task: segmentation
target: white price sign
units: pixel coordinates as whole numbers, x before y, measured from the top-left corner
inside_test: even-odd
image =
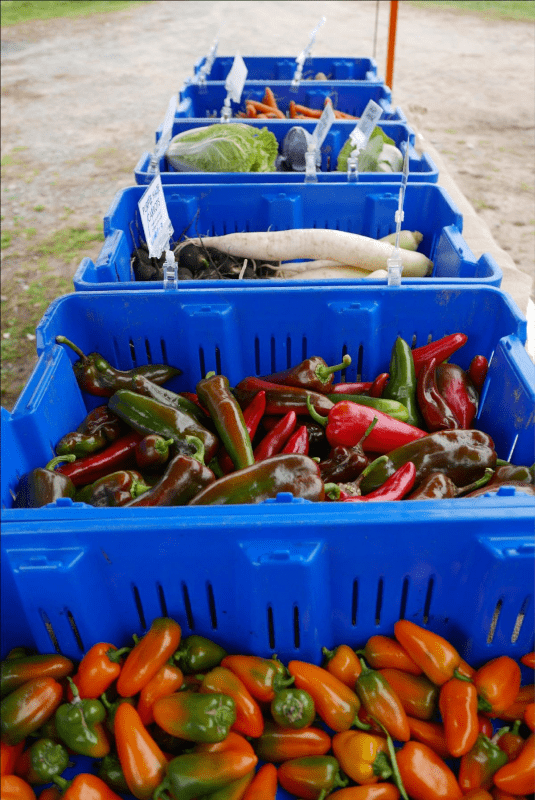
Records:
[[[158,158],[162,157],[166,149],[171,138],[177,104],[177,95],[173,95],[170,100],[164,120],[161,135],[155,149],[155,154]]]
[[[240,101],[248,71],[243,59],[238,53],[234,59],[232,66],[227,76],[225,83],[225,88],[229,96],[234,102],[239,103]]]
[[[335,114],[332,105],[329,101],[325,106],[325,107],[313,132],[312,137],[311,148],[317,150],[320,148],[332,125],[335,120]]]
[[[160,174],[158,174],[152,181],[139,201],[138,206],[146,241],[149,249],[149,256],[159,258],[164,250],[168,247],[173,231],[166,204]]]
[[[368,140],[382,114],[383,109],[375,101],[370,100],[364,110],[354,131],[350,134],[350,138],[356,138],[359,142],[362,141],[362,137],[364,137],[364,145]]]

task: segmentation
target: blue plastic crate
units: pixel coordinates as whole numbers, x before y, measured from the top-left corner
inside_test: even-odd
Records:
[[[302,80],[306,81],[313,79],[318,72],[324,72],[328,81],[380,81],[377,72],[377,64],[375,59],[369,58],[337,57],[319,57],[315,56],[307,59],[303,67]],[[292,80],[296,70],[296,57],[272,56],[244,56],[243,59],[247,68],[247,80],[280,81]],[[214,60],[211,68],[206,78],[212,81],[225,81],[234,61],[235,56],[217,56]],[[206,57],[202,57],[194,64],[194,74],[196,77],[206,63]]]
[[[316,109],[323,109],[326,98],[331,98],[334,109],[359,117],[371,98],[383,108],[382,120],[396,120],[406,122],[406,117],[399,107],[394,108],[391,104],[391,90],[380,82],[340,83],[308,82],[301,83],[294,91],[290,82],[278,81],[271,81],[269,85],[273,92],[281,111],[287,114],[290,101]],[[184,84],[179,91],[176,118],[200,118],[213,117],[219,119],[227,92],[223,81],[208,81],[202,86],[196,83]],[[245,100],[250,99],[262,101],[266,86],[266,81],[249,81],[245,84],[240,103],[231,102],[232,114],[245,110]]]
[[[466,369],[475,354],[492,359],[476,425],[493,437],[499,457],[521,464],[531,464],[535,459],[535,368],[524,348],[527,325],[508,296],[493,287],[401,287],[394,292],[385,287],[332,287],[327,293],[320,287],[280,289],[271,285],[237,291],[205,288],[179,291],[73,293],[53,302],[36,330],[38,363],[11,414],[5,413],[2,423],[2,505],[5,520],[43,516],[42,510],[28,511],[11,508],[11,496],[22,474],[49,461],[61,436],[77,427],[90,409],[102,403],[102,399],[80,392],[71,366],[77,356],[68,348],[54,344],[56,335],[63,333],[87,353],[98,351],[120,370],[148,362],[171,363],[184,371],[167,385],[175,391],[191,391],[208,370],[226,374],[232,386],[248,375],[261,375],[285,368],[311,355],[321,355],[330,363],[339,363],[347,351],[353,360],[345,372],[345,380],[370,380],[388,368],[392,346],[399,334],[415,347],[458,330],[467,334],[469,340],[455,355],[455,362]],[[427,512],[444,508],[441,503],[414,504]],[[390,504],[403,518],[407,503]],[[53,522],[57,512],[51,508],[43,517]],[[338,506],[335,513],[343,517],[345,512]]]
[[[163,156],[159,162],[159,167],[162,183],[205,183],[209,182],[242,183],[304,183],[305,172],[281,172],[257,173],[229,172],[224,173],[186,172],[176,171]],[[426,152],[419,156],[414,147],[415,132],[405,123],[384,121],[379,125],[404,155],[408,141],[409,145],[409,182],[438,183],[438,168]],[[339,121],[333,124],[321,147],[321,165],[317,172],[318,180],[322,182],[327,181],[347,182],[347,173],[335,170],[339,153],[355,126],[353,121]],[[246,122],[254,128],[260,129],[266,127],[274,134],[280,146],[285,136],[291,128],[297,125],[312,133],[316,125],[315,121],[291,120],[286,121],[256,120],[240,120],[236,119],[229,122]],[[136,183],[140,185],[148,184],[154,177],[154,172],[150,172],[151,153],[146,151],[142,155],[134,171]],[[401,181],[402,172],[394,173],[361,172],[358,181],[385,182]],[[174,121],[172,132],[172,137],[191,129],[206,126],[206,121]],[[156,133],[159,140],[161,133],[161,129]]]
[[[307,503],[285,495],[261,506],[97,509],[65,500],[39,510],[10,510],[10,493],[21,474],[48,461],[58,439],[103,400],[83,394],[75,382],[70,351],[53,343],[59,332],[76,341],[86,353],[97,349],[118,368],[161,360],[182,366],[184,373],[168,385],[177,390],[190,388],[211,368],[222,372],[234,383],[246,374],[262,374],[318,352],[333,363],[346,351],[355,356],[345,378],[370,378],[387,367],[393,338],[399,333],[416,346],[460,329],[469,335],[454,359],[465,368],[477,352],[492,358],[477,425],[494,436],[500,456],[529,464],[534,458],[535,370],[525,351],[526,325],[509,297],[492,287],[428,287],[390,290],[376,288],[284,291],[272,287],[236,292],[219,291],[80,293],[60,298],[51,305],[37,329],[38,364],[11,415],[2,408],[2,464],[1,613],[2,657],[15,645],[34,647],[41,652],[59,651],[77,660],[98,640],[128,645],[134,632],[142,635],[155,616],[168,615],[180,621],[184,636],[194,632],[215,639],[230,651],[322,662],[321,647],[345,643],[360,647],[373,634],[392,635],[395,620],[406,617],[447,637],[473,666],[504,653],[516,658],[533,649],[533,572],[535,504],[509,487],[487,498],[380,504]],[[87,769],[88,762],[80,758],[66,776]],[[292,800],[280,789],[276,800]]]
[[[164,184],[163,189],[169,214],[176,236],[219,235],[237,231],[278,230],[297,228],[331,228],[380,238],[395,231],[395,213],[398,206],[399,184],[363,182],[353,184],[345,182],[267,186],[247,184],[208,184],[182,185]],[[411,285],[444,284],[457,280],[468,285],[473,283],[499,286],[502,278],[501,269],[490,254],[483,254],[477,261],[462,236],[462,215],[443,188],[433,184],[411,183],[406,187],[403,228],[421,231],[424,238],[418,249],[434,261],[433,276],[402,279]],[[147,290],[161,287],[161,281],[137,282],[131,267],[131,257],[143,231],[137,205],[146,187],[136,186],[118,191],[104,219],[105,242],[95,263],[89,257],[82,260],[74,276],[74,286],[77,291],[127,289]],[[203,281],[204,285],[238,288],[274,283],[272,279],[237,280],[225,279],[213,282]],[[384,279],[316,280],[317,285],[385,285]],[[277,280],[277,286],[311,285],[309,281]],[[199,281],[180,281],[179,288],[199,287]]]

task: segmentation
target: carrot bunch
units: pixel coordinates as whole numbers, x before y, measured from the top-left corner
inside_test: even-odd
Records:
[[[237,116],[244,118],[265,119],[287,119],[286,114],[279,108],[274,94],[270,87],[266,87],[262,101],[247,99],[245,102],[246,108],[246,112],[238,112]],[[291,100],[288,109],[288,118],[293,119],[319,119],[324,109],[314,109]],[[356,116],[334,109],[333,108],[335,119],[359,119]],[[332,101],[329,97],[325,98],[324,107],[328,104],[332,105]]]

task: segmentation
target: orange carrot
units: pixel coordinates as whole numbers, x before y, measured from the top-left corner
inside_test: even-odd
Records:
[[[271,88],[266,86],[265,93],[263,99],[264,104],[269,106],[274,109],[279,110],[277,104],[274,94]]]

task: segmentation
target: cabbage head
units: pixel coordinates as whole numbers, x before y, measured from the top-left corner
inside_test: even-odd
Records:
[[[401,152],[395,145],[394,141],[384,133],[382,129],[376,126],[365,147],[360,151],[358,161],[358,172],[401,172],[403,168],[403,156]],[[344,144],[339,153],[336,167],[337,171],[347,171],[347,161],[354,147],[350,137]]]
[[[274,134],[266,128],[261,129],[242,123],[217,123],[181,132],[172,139],[166,152],[168,163],[177,171],[198,172],[269,172],[275,170],[275,162],[278,152],[278,143]]]

